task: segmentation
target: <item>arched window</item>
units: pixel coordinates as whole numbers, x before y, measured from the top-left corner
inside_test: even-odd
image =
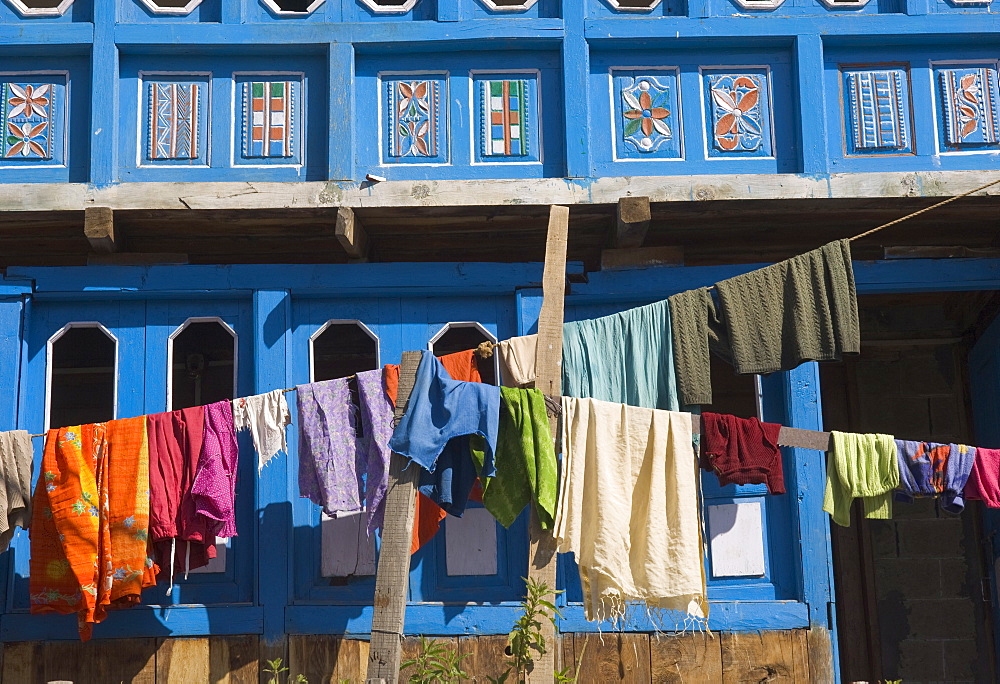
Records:
[[[270,10],[276,14],[285,15],[303,15],[310,14],[320,7],[326,0],[263,0],[263,4]]]
[[[74,322],[66,325],[48,340],[48,394],[46,408],[46,427],[60,427],[114,420],[117,395],[117,338],[99,322]]]
[[[419,0],[361,0],[362,3],[372,11],[378,13],[404,13],[409,11],[416,5]]]
[[[313,382],[350,376],[362,371],[376,369],[379,364],[379,351],[378,338],[369,328],[359,321],[353,320],[330,320],[310,337],[310,375]]]
[[[23,16],[60,16],[64,14],[72,4],[73,0],[9,0],[10,4],[17,12]]]
[[[530,9],[538,0],[480,0],[487,8],[496,11],[520,11]]]
[[[236,360],[237,338],[235,331],[219,318],[189,318],[170,335],[168,342],[169,376],[168,382],[169,410],[176,410],[236,398]]]
[[[310,375],[313,382],[345,377],[379,367],[379,350],[378,337],[366,326],[358,320],[329,320],[310,337]],[[368,536],[364,523],[365,515],[351,515],[334,518],[321,514],[321,576],[331,578],[334,584],[346,584],[351,577],[365,577],[375,575],[375,540]],[[349,384],[354,402],[358,401],[356,384],[353,379]]]
[[[141,0],[142,4],[152,12],[157,14],[170,15],[186,15],[193,11],[203,0]]]
[[[484,327],[477,322],[450,322],[439,331],[430,341],[430,348],[436,356],[440,356],[476,348],[484,341],[496,343],[497,339]],[[495,354],[492,358],[486,359],[477,358],[478,366],[483,382],[496,385],[498,375]]]
[[[659,5],[662,0],[607,0],[611,7],[619,11],[648,11],[653,9]]]

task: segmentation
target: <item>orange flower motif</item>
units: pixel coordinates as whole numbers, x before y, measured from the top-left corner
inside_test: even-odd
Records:
[[[727,151],[741,147],[745,149],[755,149],[761,135],[761,131],[755,111],[759,103],[760,87],[756,81],[746,76],[741,76],[734,79],[731,87],[715,86],[711,87],[711,94],[714,105],[724,113],[716,119],[714,130],[714,138],[720,148]]]
[[[8,114],[10,118],[19,116],[47,118],[47,108],[50,101],[48,95],[50,84],[44,84],[39,86],[10,84],[9,87],[12,95],[7,102],[13,107]]]

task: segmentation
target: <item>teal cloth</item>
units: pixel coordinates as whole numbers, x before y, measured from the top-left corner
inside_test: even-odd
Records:
[[[667,299],[600,318],[565,323],[563,330],[563,395],[579,398],[589,398],[647,408],[678,411],[679,405],[675,377],[670,311]]]

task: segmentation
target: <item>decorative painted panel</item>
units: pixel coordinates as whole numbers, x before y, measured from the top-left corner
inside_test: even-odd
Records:
[[[538,89],[538,72],[521,74],[473,74],[474,104],[478,124],[475,133],[477,137],[475,161],[488,163],[509,162],[539,162]]]
[[[773,157],[770,103],[768,85],[768,71],[764,68],[736,72],[730,71],[703,70],[707,116],[706,127],[708,133],[707,151],[709,158],[744,157]]]
[[[910,105],[906,70],[902,68],[844,70],[844,105],[848,135],[847,154],[887,154],[913,153],[913,147],[910,120]]]
[[[207,164],[207,155],[209,80],[207,76],[185,76],[178,75],[165,79],[145,80],[145,116],[142,164]]]
[[[528,82],[521,79],[516,80],[491,80],[482,82],[483,91],[482,95],[483,101],[481,113],[483,124],[483,154],[489,156],[522,156],[526,155],[528,142],[527,119]]]
[[[238,80],[238,87],[242,92],[242,115],[238,164],[299,164],[300,133],[301,79],[299,75],[273,74],[265,77],[248,76]]]
[[[0,144],[0,154],[3,166],[12,162],[25,162],[50,161],[58,157],[57,135],[64,105],[62,101],[63,87],[62,83],[37,81],[11,81],[0,84],[2,103],[0,107],[0,124],[3,134]]]
[[[290,157],[292,152],[292,135],[294,112],[292,91],[294,84],[290,81],[252,81],[245,84],[244,100],[246,108],[244,120],[244,157]]]
[[[614,128],[616,159],[629,159],[678,158],[682,156],[677,76],[676,69],[633,71],[612,70],[612,78],[615,124]]]
[[[447,115],[444,105],[448,101],[446,95],[447,81],[445,76],[404,76],[384,79],[386,123],[385,138],[387,142],[387,163],[424,163],[447,162],[447,145],[446,141]]]
[[[1000,124],[998,120],[998,101],[1000,97],[998,90],[998,72],[995,64],[943,68],[936,71],[940,90],[940,106],[943,137],[946,148],[957,149],[970,149],[995,146],[1000,140]]]

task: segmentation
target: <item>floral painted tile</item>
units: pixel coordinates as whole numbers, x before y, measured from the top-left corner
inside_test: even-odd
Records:
[[[681,143],[677,73],[674,69],[631,71],[612,70],[612,85],[614,89],[615,114],[615,143],[616,159],[657,159],[681,157]]]

